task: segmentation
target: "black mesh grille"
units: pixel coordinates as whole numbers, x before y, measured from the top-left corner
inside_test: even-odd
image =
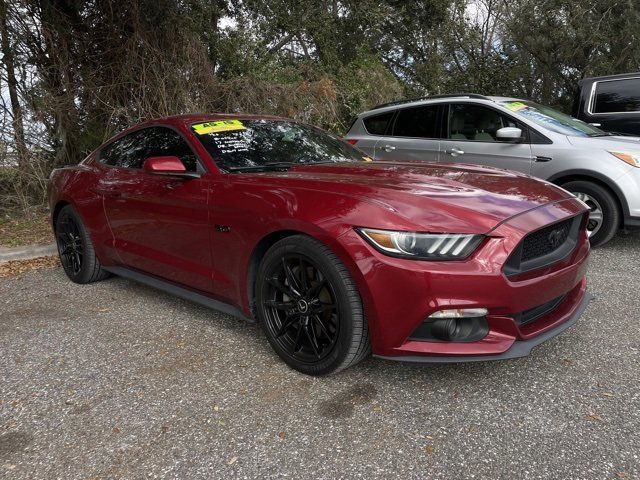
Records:
[[[505,264],[504,272],[509,277],[550,265],[567,257],[575,248],[578,242],[582,222],[589,213],[585,213],[545,227],[526,236],[514,250]]]
[[[573,219],[569,219],[564,221],[544,228],[528,235],[523,242],[521,262],[527,261],[550,253],[556,250],[562,246],[568,238]]]

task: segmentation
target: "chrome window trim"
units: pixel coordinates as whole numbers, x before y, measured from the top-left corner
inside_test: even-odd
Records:
[[[599,113],[593,111],[593,107],[595,102],[595,96],[597,84],[605,82],[609,82],[629,80],[640,80],[640,75],[635,77],[619,78],[615,79],[599,80],[592,83],[589,99],[587,106],[587,113],[591,115],[609,115],[632,114],[640,114],[640,110],[619,112],[607,112]]]

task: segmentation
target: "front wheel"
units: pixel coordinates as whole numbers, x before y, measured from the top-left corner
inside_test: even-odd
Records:
[[[591,245],[595,247],[602,245],[609,241],[614,236],[618,229],[620,224],[620,212],[616,200],[610,192],[605,188],[595,183],[587,181],[573,181],[562,185],[563,188],[574,194],[578,198],[587,204],[590,210],[587,231]]]
[[[370,353],[367,323],[358,291],[347,269],[332,251],[318,241],[304,235],[296,235],[282,240],[273,245],[265,255],[259,267],[256,289],[256,305],[257,315],[268,340],[278,355],[291,367],[305,374],[320,375],[337,372],[357,363]]]

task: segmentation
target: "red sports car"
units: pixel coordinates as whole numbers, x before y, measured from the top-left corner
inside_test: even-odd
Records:
[[[197,115],[166,118],[138,125],[109,140],[78,165],[55,170],[51,177],[50,200],[53,224],[63,267],[72,282],[89,283],[114,274],[136,280],[243,318],[258,320],[276,353],[290,366],[309,375],[327,374],[354,365],[371,353],[389,359],[422,362],[441,362],[503,359],[527,355],[533,347],[572,326],[588,303],[585,278],[589,248],[585,226],[589,208],[568,193],[552,184],[508,171],[470,166],[374,162],[340,139],[308,125],[285,119],[261,116]]]

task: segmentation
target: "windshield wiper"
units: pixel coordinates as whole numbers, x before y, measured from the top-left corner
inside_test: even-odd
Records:
[[[240,167],[231,167],[227,168],[228,171],[233,172],[238,172],[261,171],[286,170],[296,164],[295,163],[289,162],[269,162],[262,165],[256,165]]]

